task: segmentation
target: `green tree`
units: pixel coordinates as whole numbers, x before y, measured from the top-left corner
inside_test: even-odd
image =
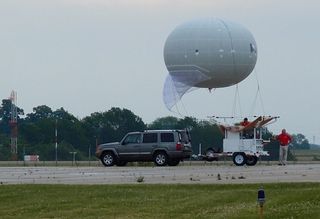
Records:
[[[8,136],[4,134],[0,134],[0,160],[10,160],[11,156],[10,141],[9,137]]]
[[[216,124],[212,124],[211,122],[207,121],[200,121],[197,126],[193,129],[191,130],[192,142],[193,149],[194,153],[199,153],[199,144],[201,144],[202,152],[203,154],[207,148],[213,148],[217,151],[222,151],[223,145],[222,146],[223,140],[223,135],[219,128]]]
[[[81,121],[71,114],[62,108],[60,108],[53,112],[54,124],[57,125],[58,137],[58,143],[63,141],[71,145],[75,148],[80,150],[86,153],[90,143],[86,136],[85,129],[83,126]],[[52,133],[52,138],[54,135],[54,129],[53,128]]]
[[[197,127],[198,127],[199,123],[198,125],[198,120],[196,118],[190,117],[184,117],[183,119],[179,119],[177,124],[177,128],[180,129],[187,129],[191,131],[193,129]]]
[[[9,135],[10,131],[9,120],[10,122],[11,116],[11,100],[9,99],[3,99],[0,108],[0,133],[3,133]],[[20,117],[22,115],[24,115],[24,110],[18,107],[17,108],[17,119],[19,123]]]
[[[0,159],[3,160],[9,160],[11,156],[10,141],[10,130],[11,110],[11,100],[9,99],[3,99],[0,108]],[[23,109],[17,107],[17,116],[18,126],[23,119],[19,117],[24,114]]]
[[[292,137],[293,139],[292,144],[295,149],[310,149],[310,145],[309,142],[304,135],[299,133],[300,134],[293,134]]]
[[[164,117],[158,118],[150,124],[148,125],[148,129],[176,129],[178,128],[179,120],[178,118],[171,116],[166,116],[168,117]]]
[[[35,122],[42,119],[49,119],[54,117],[52,116],[54,116],[51,108],[45,105],[41,105],[33,108],[33,112],[28,114],[26,120],[31,122]]]
[[[63,145],[71,145],[63,148],[73,150],[71,151],[79,150],[78,157],[84,157],[79,153],[87,154],[89,145],[89,141],[86,137],[86,134],[81,122],[74,116],[62,108],[53,111],[48,106],[43,105],[33,108],[33,112],[27,115],[24,122],[20,126],[21,137],[26,141],[24,145],[28,153],[41,155],[40,159],[46,159],[51,160],[55,159],[55,130],[57,129],[58,134],[57,138],[58,142],[58,156],[62,151],[61,142],[64,142]],[[64,156],[69,157],[68,151]],[[64,157],[57,156],[61,159]]]
[[[48,106],[42,105],[41,106],[35,107],[33,108],[33,112],[28,114],[27,114],[25,119],[19,123],[19,130],[20,136],[28,143],[26,144],[30,144],[34,145],[43,143],[44,144],[52,143],[54,139],[54,130],[55,126],[54,119],[52,111]]]
[[[109,110],[105,112],[100,113],[96,112],[87,117],[85,117],[82,121],[84,129],[85,127],[87,138],[91,140],[91,144],[95,144],[95,141],[97,138],[99,143],[105,142],[120,141],[125,134],[132,131],[141,131],[147,128],[143,120],[128,109],[122,109],[114,107]]]

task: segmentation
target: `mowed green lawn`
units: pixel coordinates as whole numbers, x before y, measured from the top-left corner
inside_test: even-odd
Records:
[[[143,183],[136,185],[0,185],[0,218],[99,218],[196,218],[259,218],[257,203],[257,192],[260,185],[249,184],[235,185],[148,185]],[[266,202],[264,210],[264,218],[320,218],[320,183],[284,183],[282,184],[265,184]]]

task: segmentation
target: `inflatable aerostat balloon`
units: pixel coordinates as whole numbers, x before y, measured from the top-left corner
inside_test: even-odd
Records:
[[[244,26],[232,22],[216,18],[204,18],[194,20],[181,24],[172,31],[165,42],[164,51],[164,60],[169,73],[164,84],[163,97],[166,107],[170,110],[182,97],[186,93],[194,88],[217,88],[226,87],[237,84],[246,78],[253,70],[257,60],[257,46],[252,34]]]

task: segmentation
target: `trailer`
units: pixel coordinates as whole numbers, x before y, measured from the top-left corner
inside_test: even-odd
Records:
[[[249,166],[253,166],[257,163],[259,156],[269,156],[269,152],[264,150],[264,145],[270,142],[270,139],[266,140],[262,138],[263,134],[266,130],[266,126],[276,121],[278,117],[264,116],[260,116],[246,126],[236,125],[231,126],[223,124],[218,124],[219,127],[224,136],[223,143],[223,152],[218,151],[212,147],[206,150],[205,155],[200,155],[202,159],[209,161],[219,160],[219,158],[224,157],[232,157],[233,163],[238,166],[242,166],[245,164]]]

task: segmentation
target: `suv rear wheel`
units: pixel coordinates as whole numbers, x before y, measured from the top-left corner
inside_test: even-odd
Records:
[[[154,163],[158,166],[163,166],[167,165],[168,159],[168,157],[166,153],[161,151],[160,152],[156,152],[154,156]]]
[[[101,158],[102,164],[105,166],[113,166],[115,163],[115,155],[111,152],[107,152],[103,153],[103,154]]]

